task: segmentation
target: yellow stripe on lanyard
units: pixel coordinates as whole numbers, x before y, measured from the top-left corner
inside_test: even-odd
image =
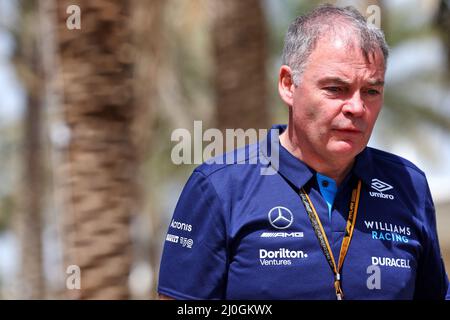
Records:
[[[352,192],[348,217],[345,232],[340,251],[338,264],[337,266],[328,240],[316,210],[310,198],[302,187],[299,193],[307,213],[322,250],[335,276],[334,285],[337,299],[342,300],[344,296],[341,285],[342,281],[341,276],[341,272],[345,258],[347,254],[353,234],[357,216],[360,196],[361,188],[361,180],[359,180],[356,188]]]

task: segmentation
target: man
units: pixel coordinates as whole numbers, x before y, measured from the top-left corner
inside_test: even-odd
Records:
[[[261,175],[259,168],[264,164],[204,164],[196,169],[187,183],[176,208],[165,243],[158,290],[161,296],[178,299],[444,299],[448,288],[448,281],[440,254],[433,203],[424,173],[407,160],[366,146],[383,102],[383,89],[388,49],[381,31],[366,23],[363,17],[353,8],[338,8],[327,5],[318,8],[309,14],[298,18],[290,25],[286,38],[278,85],[280,97],[289,108],[288,126],[274,126],[280,135],[279,166],[275,175]]]

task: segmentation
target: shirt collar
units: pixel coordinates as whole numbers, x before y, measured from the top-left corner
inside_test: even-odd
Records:
[[[352,170],[353,174],[363,181],[362,182],[369,186],[371,185],[371,182],[373,170],[373,162],[372,155],[370,146],[363,149],[364,150],[357,155],[354,166]]]
[[[299,189],[303,187],[316,173],[316,172],[302,161],[293,155],[276,140],[275,143],[278,143],[279,149],[279,154],[278,173],[286,179],[293,185]],[[354,175],[362,180],[365,184],[370,185],[371,181],[372,163],[372,159],[370,151],[370,148],[366,147],[363,151],[356,156],[355,163],[351,171],[350,175]],[[272,159],[266,154],[271,152],[271,148],[270,145],[272,130],[278,130],[280,136],[286,129],[288,125],[278,125],[273,125],[266,140],[261,142],[267,144],[267,147],[260,149],[264,156],[270,161]],[[349,180],[345,179],[344,182]]]

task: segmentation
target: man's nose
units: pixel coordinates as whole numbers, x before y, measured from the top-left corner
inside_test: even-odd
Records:
[[[365,107],[364,102],[359,91],[356,91],[350,98],[345,101],[343,106],[342,111],[345,115],[357,117],[359,117],[363,115],[365,111]]]

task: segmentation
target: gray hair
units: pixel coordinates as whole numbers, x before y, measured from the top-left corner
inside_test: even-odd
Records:
[[[369,54],[373,54],[378,48],[382,50],[386,67],[389,53],[389,49],[382,31],[374,25],[366,22],[365,18],[354,8],[350,6],[342,8],[327,4],[318,7],[308,14],[299,16],[293,21],[289,27],[286,35],[282,57],[282,63],[289,66],[293,71],[293,83],[298,86],[308,58],[316,46],[317,41],[329,31],[335,32],[339,29],[349,33],[348,28],[350,27],[359,41],[359,45],[365,57],[368,58]]]

